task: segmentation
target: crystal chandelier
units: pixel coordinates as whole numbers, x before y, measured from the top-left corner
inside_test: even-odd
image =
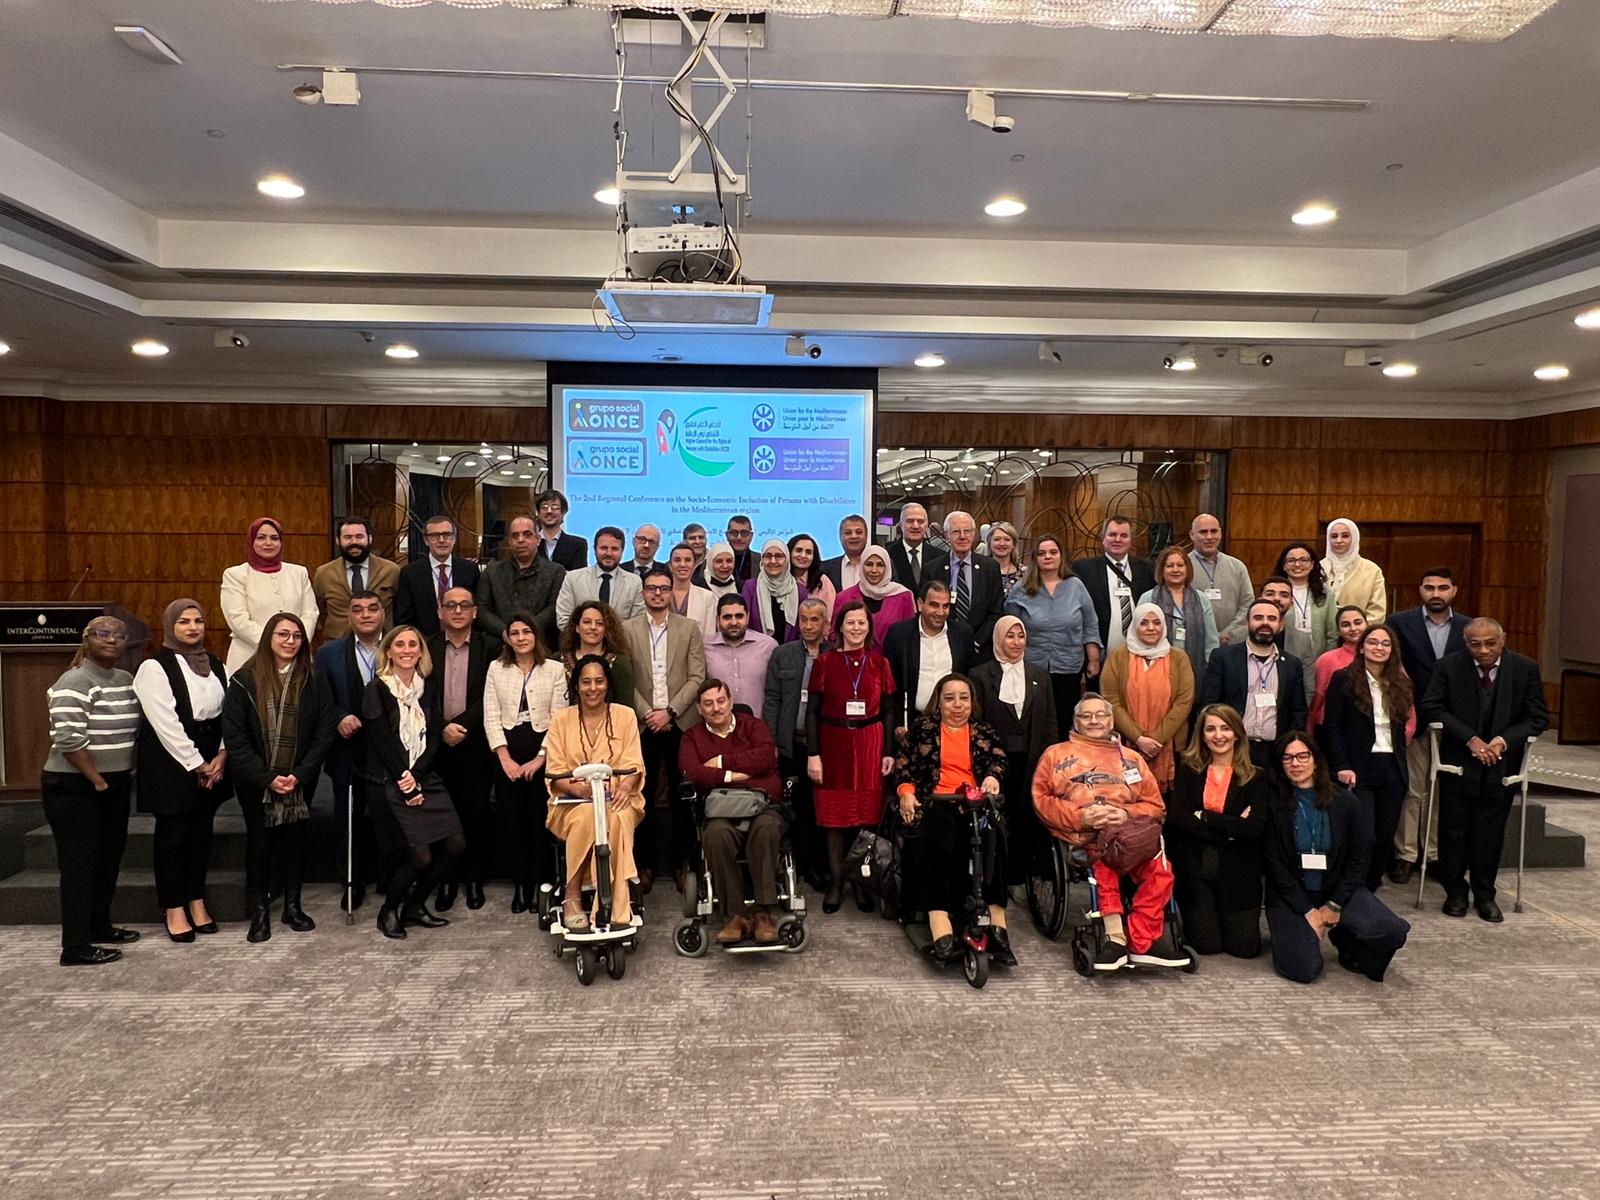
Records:
[[[1318,36],[1493,42],[1505,39],[1555,4],[1557,0],[733,0],[693,7],[737,14],[763,12],[784,16],[915,17],[962,20],[979,23],[1242,35]],[[602,0],[315,0],[327,4],[374,3],[395,8],[420,7],[435,3],[470,9],[505,7],[532,9],[627,7],[666,11],[683,6],[649,0],[614,5]]]

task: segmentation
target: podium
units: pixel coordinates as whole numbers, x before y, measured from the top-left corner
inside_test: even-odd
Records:
[[[84,626],[97,616],[108,615],[124,621],[129,630],[129,641],[120,665],[132,670],[143,656],[149,629],[129,611],[113,604],[45,601],[36,603],[8,602],[0,604],[0,801],[37,795],[41,772],[49,751],[49,720],[45,692],[67,668],[80,645]]]

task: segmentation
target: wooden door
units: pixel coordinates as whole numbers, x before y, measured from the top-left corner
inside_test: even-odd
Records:
[[[1453,572],[1459,589],[1455,604],[1457,611],[1475,615],[1480,565],[1481,528],[1477,525],[1459,525],[1412,523],[1375,523],[1361,525],[1361,555],[1382,566],[1388,591],[1389,613],[1415,607],[1420,603],[1418,587],[1423,572],[1433,567],[1448,566]]]

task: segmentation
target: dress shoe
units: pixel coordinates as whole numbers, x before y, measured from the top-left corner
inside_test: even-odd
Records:
[[[191,927],[181,932],[174,933],[170,928],[166,931],[170,941],[174,943],[183,944],[193,943],[196,939],[196,932],[195,928]]]
[[[405,925],[426,928],[438,928],[446,926],[450,923],[448,919],[436,915],[429,911],[424,901],[407,904],[404,909],[402,919]]]
[[[341,889],[339,907],[343,912],[352,912],[363,905],[366,893],[366,885],[361,883],[353,883],[347,891]]]
[[[718,944],[726,946],[735,945],[743,941],[750,931],[750,922],[742,915],[734,915],[729,917],[722,930],[718,934],[716,940]]]
[[[1018,961],[1010,945],[1008,930],[1002,927],[995,926],[990,929],[989,938],[989,951],[991,959],[997,966],[1014,967],[1018,965]]]
[[[202,935],[211,935],[219,932],[219,928],[214,918],[203,923],[196,921],[192,908],[186,904],[185,912],[195,933]]]
[[[839,897],[830,899],[826,894],[823,898],[822,911],[826,914],[832,914],[838,912],[842,906],[842,893]]]
[[[520,883],[515,885],[511,905],[511,910],[514,914],[528,911],[529,905],[526,891]]]
[[[438,887],[434,907],[440,911],[446,911],[454,905],[458,892],[456,883],[443,883]]]
[[[935,962],[948,963],[961,956],[962,950],[960,945],[952,934],[947,934],[934,939],[927,951]]]
[[[1415,864],[1405,860],[1397,859],[1390,867],[1387,873],[1387,877],[1391,883],[1402,886],[1408,883],[1411,879],[1415,870]]]
[[[129,944],[140,940],[140,933],[130,929],[114,927],[109,927],[91,935],[91,941],[100,944]]]
[[[1447,897],[1441,907],[1441,911],[1446,915],[1454,917],[1465,917],[1468,907],[1465,897]]]
[[[753,922],[753,936],[756,943],[765,945],[775,944],[778,940],[778,932],[777,927],[770,912],[763,908],[756,911]]]
[[[404,940],[407,936],[398,909],[385,903],[380,908],[377,915],[377,926],[379,930],[385,937],[398,940]]]
[[[121,951],[92,945],[61,952],[59,961],[62,966],[89,965],[101,965],[119,960],[122,956]]]
[[[466,907],[470,910],[478,910],[484,907],[486,899],[482,882],[470,882],[465,886],[466,896]]]
[[[282,916],[284,924],[294,932],[308,932],[315,929],[315,922],[302,910],[300,889],[297,887],[285,892]]]
[[[1479,901],[1475,906],[1478,916],[1483,920],[1490,923],[1502,923],[1504,919],[1504,914],[1494,899]]]

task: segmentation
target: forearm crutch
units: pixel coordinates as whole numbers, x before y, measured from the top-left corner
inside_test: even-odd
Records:
[[[1428,725],[1429,749],[1429,785],[1426,801],[1421,812],[1418,834],[1418,890],[1415,906],[1418,910],[1422,907],[1426,881],[1427,837],[1433,818],[1438,788],[1439,776],[1441,772],[1459,776],[1463,774],[1463,767],[1443,763],[1440,757],[1440,739],[1444,724],[1435,722]]]
[[[1516,894],[1514,912],[1523,913],[1522,894],[1526,841],[1526,807],[1531,776],[1533,748],[1538,739],[1538,734],[1528,738],[1521,769],[1518,774],[1503,779],[1503,786],[1519,786],[1519,835]]]

